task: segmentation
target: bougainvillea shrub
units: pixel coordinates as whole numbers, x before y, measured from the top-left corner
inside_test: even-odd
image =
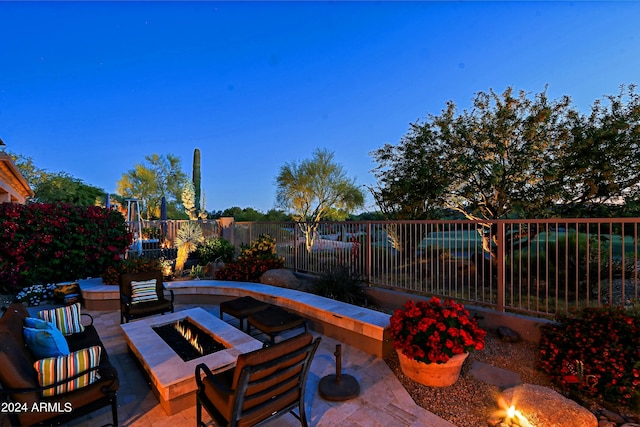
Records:
[[[0,205],[0,286],[3,292],[16,293],[26,286],[74,280],[89,277],[98,277],[110,266],[118,263],[131,241],[131,237],[122,214],[116,211],[94,206],[86,207],[64,204],[28,204],[24,205],[4,203]]]
[[[619,307],[606,307],[588,308],[556,316],[555,323],[543,326],[537,366],[557,383],[565,388],[576,387],[582,392],[588,395],[624,405],[628,404],[640,390],[640,316],[635,312]],[[579,378],[576,378],[576,366],[580,367]]]

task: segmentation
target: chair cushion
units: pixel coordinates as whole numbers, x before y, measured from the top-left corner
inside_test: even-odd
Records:
[[[27,346],[36,359],[64,356],[70,353],[68,344],[61,332],[51,323],[39,319],[27,318],[25,323],[26,325],[23,329],[24,339]],[[37,327],[28,327],[32,325]]]
[[[70,335],[74,333],[84,332],[84,327],[81,323],[80,303],[76,303],[76,304],[38,312],[38,317],[46,321],[51,322],[61,331],[63,335]]]
[[[155,301],[159,299],[156,291],[157,281],[155,278],[150,280],[140,281],[131,281],[131,290],[132,304]]]
[[[38,379],[41,386],[47,386],[59,381],[62,381],[76,374],[98,366],[100,360],[101,350],[101,346],[94,346],[74,352],[66,356],[45,358],[39,360],[34,363],[34,367],[38,373]],[[94,382],[99,378],[96,369],[86,374],[55,387],[43,390],[42,393],[43,397],[51,396],[64,393],[84,387]]]

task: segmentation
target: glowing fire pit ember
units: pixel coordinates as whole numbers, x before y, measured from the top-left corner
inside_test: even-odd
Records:
[[[185,318],[168,324],[151,328],[185,361],[189,361],[227,348],[212,336]]]

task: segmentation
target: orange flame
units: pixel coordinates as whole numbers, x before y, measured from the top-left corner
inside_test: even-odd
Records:
[[[192,334],[191,330],[187,328],[177,321],[174,325],[175,329],[201,354],[204,354],[204,348],[199,344],[196,334]]]

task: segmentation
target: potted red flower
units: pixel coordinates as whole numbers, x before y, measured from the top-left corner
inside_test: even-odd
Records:
[[[390,332],[394,347],[397,351],[403,373],[415,381],[432,386],[448,386],[457,381],[463,362],[471,351],[484,349],[486,332],[478,326],[477,320],[470,315],[463,305],[450,299],[442,301],[435,296],[428,301],[416,302],[410,299],[390,317]]]

